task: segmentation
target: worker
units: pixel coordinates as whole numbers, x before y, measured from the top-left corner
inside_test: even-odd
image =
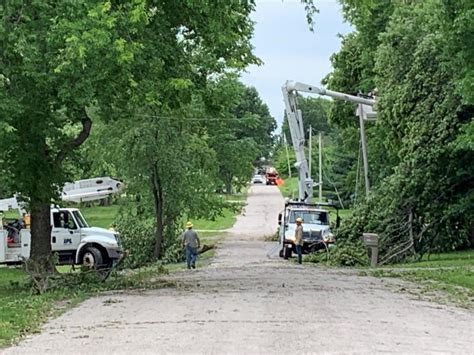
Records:
[[[302,218],[298,217],[296,221],[297,226],[295,230],[295,242],[296,250],[298,258],[298,263],[302,265],[302,258],[303,238],[303,229],[302,222],[303,222]]]
[[[187,222],[186,227],[187,230],[183,233],[182,238],[182,245],[186,252],[186,256],[187,268],[189,269],[193,268],[194,270],[196,266],[196,262],[198,251],[199,246],[200,248],[200,241],[197,232],[193,230],[193,225],[191,222]]]

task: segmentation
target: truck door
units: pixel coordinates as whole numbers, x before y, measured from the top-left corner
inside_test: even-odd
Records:
[[[60,210],[52,213],[53,224],[52,229],[52,251],[72,250],[76,250],[81,241],[80,230],[71,212],[67,210]]]

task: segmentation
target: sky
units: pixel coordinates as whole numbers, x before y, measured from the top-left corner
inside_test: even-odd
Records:
[[[269,106],[270,112],[280,126],[283,119],[284,105],[280,87],[288,80],[298,81],[317,86],[321,86],[321,81],[331,70],[330,56],[341,48],[341,40],[337,34],[346,34],[352,31],[351,25],[344,22],[341,11],[341,7],[336,0],[319,0],[315,2],[320,12],[314,16],[315,23],[314,32],[310,32],[306,19],[306,15],[303,4],[298,0],[257,0],[257,7],[251,18],[256,22],[252,43],[255,48],[254,53],[265,63],[260,66],[249,66],[246,73],[242,74],[242,81],[247,85],[256,87],[262,100]]]

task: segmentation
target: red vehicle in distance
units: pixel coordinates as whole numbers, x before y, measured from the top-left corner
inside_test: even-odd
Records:
[[[277,170],[273,167],[267,167],[265,172],[266,184],[267,185],[278,185],[278,182],[279,178]]]

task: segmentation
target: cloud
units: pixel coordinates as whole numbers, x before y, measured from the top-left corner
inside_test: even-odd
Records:
[[[351,32],[352,28],[348,24],[344,23],[340,7],[335,1],[317,1],[317,7],[321,10],[315,17],[315,31],[311,32],[306,21],[306,14],[300,1],[262,0],[257,2],[257,8],[252,17],[256,23],[254,36],[252,43],[255,48],[255,54],[264,61],[264,66],[250,66],[242,76],[242,81],[248,85],[255,86],[263,100],[269,107],[272,114],[281,125],[283,116],[284,106],[281,93],[281,87],[287,79],[320,86],[321,81],[331,70],[330,56],[340,48],[340,39],[337,34],[345,34]]]

